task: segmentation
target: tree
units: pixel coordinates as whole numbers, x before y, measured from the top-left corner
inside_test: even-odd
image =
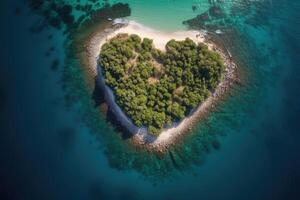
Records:
[[[149,133],[156,134],[166,125],[169,125],[184,118],[190,111],[201,103],[217,85],[221,80],[224,69],[224,65],[221,57],[216,53],[209,50],[207,46],[201,43],[197,44],[188,38],[183,41],[170,40],[166,46],[166,53],[153,48],[153,40],[146,38],[142,39],[137,35],[119,34],[103,45],[101,51],[99,58],[99,65],[102,69],[102,73],[108,86],[115,92],[117,103],[132,120],[135,125],[139,127],[144,126],[148,127]],[[150,78],[161,78],[155,82],[149,82]],[[160,65],[156,66],[158,62]]]

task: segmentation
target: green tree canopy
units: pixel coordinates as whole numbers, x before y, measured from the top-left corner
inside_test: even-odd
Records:
[[[207,98],[211,91],[213,91],[221,79],[224,71],[224,66],[223,61],[218,53],[209,50],[205,44],[201,43],[197,44],[188,38],[183,41],[170,40],[166,45],[166,52],[162,52],[153,47],[153,40],[146,38],[142,39],[137,35],[119,34],[103,45],[101,49],[99,63],[106,81],[106,84],[111,87],[115,94],[117,103],[123,110],[127,116],[131,118],[135,125],[147,127],[149,132],[153,134],[158,134],[165,125],[180,121],[189,114],[192,109],[196,107]]]

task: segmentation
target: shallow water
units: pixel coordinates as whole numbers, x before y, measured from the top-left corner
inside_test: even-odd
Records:
[[[299,183],[299,117],[300,112],[299,81],[299,21],[300,17],[297,11],[300,6],[299,1],[228,1],[218,4],[224,14],[220,17],[211,17],[203,27],[196,26],[192,28],[205,28],[212,32],[218,29],[225,33],[214,37],[219,40],[229,49],[242,71],[244,83],[233,90],[232,95],[225,99],[211,115],[198,126],[167,154],[161,157],[133,148],[127,140],[123,140],[114,128],[99,113],[99,107],[94,108],[91,92],[87,90],[79,63],[69,44],[75,39],[64,34],[62,29],[48,27],[36,34],[29,30],[33,24],[38,25],[43,19],[40,12],[30,10],[23,1],[7,1],[1,5],[1,41],[0,94],[1,124],[2,128],[0,142],[1,154],[0,199],[180,199],[299,199],[298,191]],[[212,5],[207,1],[156,0],[152,1],[132,0],[124,1],[129,3],[132,12],[130,18],[155,29],[169,31],[188,29],[181,21],[193,18],[209,9]],[[52,62],[59,60],[57,68]],[[65,1],[75,5],[77,1]]]

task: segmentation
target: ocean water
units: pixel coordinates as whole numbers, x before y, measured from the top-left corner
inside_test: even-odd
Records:
[[[171,31],[191,29],[205,29],[213,33],[220,29],[224,34],[213,34],[213,39],[225,45],[233,56],[239,67],[242,80],[209,116],[202,121],[177,145],[170,149],[167,154],[159,156],[133,147],[128,140],[122,139],[119,133],[105,118],[93,101],[92,92],[86,86],[78,57],[78,53],[82,47],[81,39],[88,35],[89,29],[73,31],[74,24],[58,29],[52,26],[49,18],[45,18],[47,12],[54,13],[53,6],[29,6],[26,0],[14,1],[4,0],[1,4],[1,24],[0,109],[1,113],[0,160],[0,199],[209,199],[299,199],[300,171],[299,147],[300,91],[299,86],[300,78],[299,61],[300,44],[299,1],[271,0],[258,0],[254,1],[240,0],[228,1],[184,0],[125,0],[120,2],[128,3],[132,12],[128,18],[158,30]],[[67,4],[73,6],[72,16],[77,20],[82,14],[75,9],[77,1],[61,1],[56,5]],[[101,8],[102,1],[81,1],[79,3],[93,5],[93,9]],[[190,20],[201,14],[205,13],[210,9],[207,16],[200,19]],[[113,4],[120,1],[109,1]],[[87,21],[90,13],[86,13]]]

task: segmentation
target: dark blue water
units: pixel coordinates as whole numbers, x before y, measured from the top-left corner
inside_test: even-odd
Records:
[[[175,162],[170,160],[170,155],[159,158],[146,152],[137,151],[119,137],[114,130],[92,106],[87,106],[91,96],[73,80],[82,80],[77,60],[70,60],[67,52],[69,38],[63,34],[63,29],[58,30],[50,26],[37,33],[30,31],[31,26],[42,23],[44,19],[40,14],[29,9],[23,1],[2,1],[1,6],[1,27],[0,103],[1,119],[0,154],[0,199],[169,199],[299,199],[300,173],[299,143],[300,123],[300,59],[298,54],[300,50],[300,16],[298,12],[300,1],[270,1],[257,5],[242,0],[236,15],[229,15],[224,22],[226,27],[217,20],[213,20],[209,23],[229,31],[221,38],[230,49],[240,65],[248,82],[236,88],[231,96],[207,119],[196,127],[193,134],[189,136],[177,147],[171,149]],[[73,106],[67,106],[66,94],[75,94],[71,99]],[[220,146],[217,150],[206,147],[216,140]],[[72,77],[72,81],[65,81],[66,73]],[[58,60],[58,66],[52,64]],[[98,113],[99,117],[95,117],[94,113]]]

